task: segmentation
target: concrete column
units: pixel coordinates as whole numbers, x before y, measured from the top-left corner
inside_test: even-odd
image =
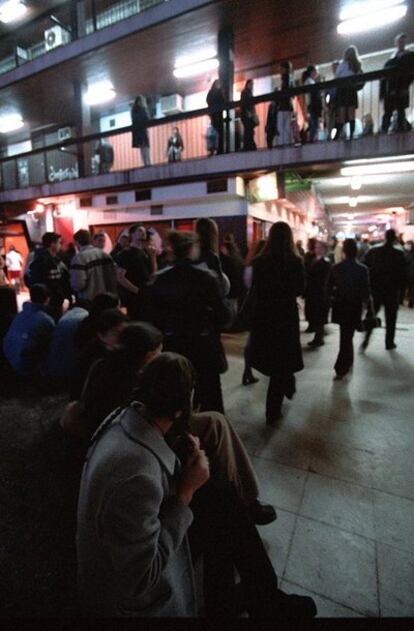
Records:
[[[218,36],[219,76],[220,82],[226,101],[233,101],[234,69],[234,34],[231,28],[227,27],[220,30]],[[225,111],[225,144],[227,152],[234,151],[235,147],[234,138],[234,112]]]
[[[85,95],[87,86],[76,80],[73,85],[74,91],[75,113],[75,121],[74,121],[77,137],[87,136],[92,133],[91,120],[91,109],[85,102]],[[91,174],[91,168],[92,146],[89,144],[80,143],[77,145],[78,163],[79,177],[85,177]]]
[[[72,37],[72,41],[82,37],[86,35],[86,11],[85,0],[72,0],[71,7],[71,17]]]

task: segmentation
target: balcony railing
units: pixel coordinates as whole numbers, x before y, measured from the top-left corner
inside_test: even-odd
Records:
[[[31,151],[0,159],[0,189],[5,190],[15,189],[103,174],[128,170],[143,166],[140,151],[132,146],[132,127],[125,127],[116,130],[72,139]],[[326,102],[326,96],[339,88],[364,83],[364,87],[358,92],[360,105],[357,115],[358,119],[367,114],[371,114],[374,126],[372,133],[379,133],[383,111],[379,98],[379,81],[392,75],[391,70],[382,70],[352,77],[312,85],[296,87],[284,92],[278,91],[253,98],[260,124],[255,128],[255,139],[258,150],[268,148],[265,128],[269,102],[288,96],[293,99],[295,119],[306,128],[306,111],[302,103],[311,92],[318,91]],[[168,163],[167,146],[174,125],[178,127],[184,143],[183,160],[208,157],[207,135],[211,128],[207,108],[151,120],[148,124],[151,164],[158,165]],[[240,101],[228,103],[223,113],[225,133],[225,149],[226,153],[243,150],[243,126],[237,114]],[[328,125],[334,125],[336,121],[328,118],[333,115],[325,105],[324,115],[321,119],[318,143],[331,141]],[[306,142],[306,135],[302,134],[302,140],[296,139],[295,144]],[[277,149],[276,145],[274,164],[278,164]],[[357,134],[353,142],[357,142],[361,134]],[[411,87],[411,104],[414,95]]]
[[[76,15],[71,9],[73,2],[69,1],[53,9],[46,12],[28,24],[14,31],[13,35],[2,38],[0,49],[0,74],[6,73],[59,47],[64,46],[75,40],[93,33],[162,3],[167,0],[83,0]]]

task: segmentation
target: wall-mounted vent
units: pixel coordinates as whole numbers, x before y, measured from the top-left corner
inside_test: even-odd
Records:
[[[164,209],[163,205],[151,205],[150,210],[150,214],[153,215],[162,215],[164,210]]]
[[[136,190],[135,193],[135,201],[139,202],[140,201],[152,200],[151,199],[151,189],[143,189],[141,190]]]
[[[111,205],[118,204],[118,196],[116,195],[110,195],[106,197],[106,205]]]
[[[81,208],[92,207],[93,203],[93,201],[92,197],[84,197],[79,199],[79,207]]]
[[[207,182],[207,193],[209,194],[216,193],[227,192],[228,188],[227,187],[227,179],[219,179],[215,180],[212,180]]]
[[[109,126],[110,128],[114,128],[116,124],[116,120],[115,118],[111,118],[109,121]]]

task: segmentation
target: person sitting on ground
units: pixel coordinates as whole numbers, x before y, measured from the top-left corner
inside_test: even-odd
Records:
[[[181,154],[184,149],[184,145],[182,137],[179,131],[178,127],[173,127],[172,135],[169,137],[167,145],[167,154],[168,162],[172,162],[181,161]]]
[[[3,341],[3,349],[5,356],[16,373],[22,376],[40,375],[44,374],[45,366],[49,348],[55,327],[55,323],[47,308],[50,301],[50,293],[45,285],[35,284],[30,287],[30,301],[23,304],[23,310],[15,316]]]
[[[89,315],[89,312],[82,301],[78,301],[62,316],[58,322],[54,331],[50,346],[46,367],[46,371],[47,375],[65,385],[68,379],[72,377],[74,371],[76,354],[75,349],[75,338],[80,325]]]
[[[107,292],[111,292],[116,293],[117,289],[116,271],[115,264],[112,258],[99,247],[91,246],[91,236],[89,231],[81,229],[74,234],[74,239],[78,249],[78,253],[73,257],[70,267],[70,280],[72,289],[80,299],[85,300],[92,301],[96,295]]]
[[[96,295],[92,302],[92,304],[88,316],[80,322],[75,335],[74,343],[76,354],[79,354],[96,335],[96,324],[99,317],[102,312],[107,309],[119,309],[120,303],[118,296],[114,293],[106,292],[101,294]]]
[[[76,439],[78,443],[86,445],[105,418],[119,407],[126,406],[132,399],[139,375],[144,366],[161,353],[163,338],[162,333],[150,324],[141,322],[134,322],[125,325],[119,336],[117,348],[109,352],[106,357],[94,363],[90,370],[80,401],[81,407],[79,416],[63,415],[61,424],[65,434]],[[243,445],[231,424],[225,417],[217,412],[210,411],[191,415],[190,422],[191,433],[199,438],[209,457],[214,474],[233,483],[245,505],[253,522],[259,525],[264,525],[276,520],[276,513],[272,506],[260,503],[258,481],[251,462]]]
[[[252,619],[263,620],[285,617],[313,617],[317,612],[312,598],[284,594],[278,587],[277,578],[260,538],[231,486],[214,482],[207,488],[210,475],[208,459],[197,438],[191,435],[188,422],[192,412],[194,372],[188,359],[173,353],[162,353],[147,365],[140,377],[137,401],[103,423],[93,437],[82,476],[78,508],[77,546],[79,595],[85,614],[94,616],[135,617],[195,617],[198,613],[195,599],[193,571],[188,539],[190,533],[193,553],[204,558],[206,615],[211,618],[235,616],[234,567],[239,571],[247,612]],[[206,484],[205,495],[197,492]]]
[[[77,357],[71,381],[70,390],[70,400],[79,400],[90,368],[95,361],[104,357],[108,351],[113,349],[117,343],[119,334],[126,322],[126,317],[119,309],[107,309],[101,313],[97,319],[95,328],[96,334],[94,338],[87,344]]]

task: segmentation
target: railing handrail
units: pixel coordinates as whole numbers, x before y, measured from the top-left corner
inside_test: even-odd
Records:
[[[282,97],[292,97],[317,91],[325,92],[338,87],[369,82],[393,76],[401,76],[402,73],[393,68],[383,69],[313,84],[293,87],[287,90],[277,90],[252,98],[251,102],[255,104],[266,102],[270,102]],[[132,131],[132,125],[120,128],[77,137],[35,149],[10,156],[0,157],[0,163],[8,162],[14,160],[44,153],[45,151],[61,150],[67,147],[73,147],[116,135],[121,135]],[[174,114],[160,118],[150,119],[147,124],[148,128],[195,118],[209,114],[209,107]],[[226,102],[222,107],[223,112],[240,107],[241,100]]]

